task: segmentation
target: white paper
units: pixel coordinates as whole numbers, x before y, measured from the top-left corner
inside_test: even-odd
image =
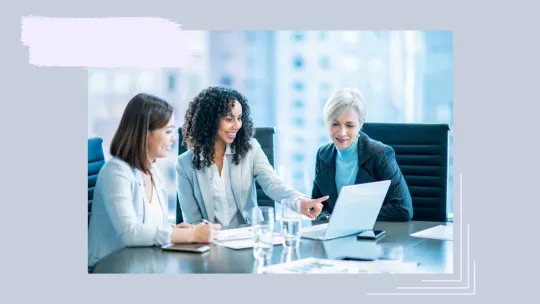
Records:
[[[252,227],[243,227],[245,228],[240,228],[223,230],[219,231],[216,235],[214,239],[214,243],[218,245],[234,249],[239,249],[252,248],[254,244],[253,237],[253,231]],[[283,242],[283,235],[280,233],[274,232],[273,245],[280,244]]]
[[[309,258],[298,260],[288,263],[284,263],[267,266],[262,268],[262,273],[285,273],[296,274],[323,273],[355,273],[354,269],[351,268],[346,261],[329,260],[323,259]]]
[[[269,274],[333,274],[342,273],[347,274],[370,273],[412,273],[416,271],[417,263],[413,262],[389,261],[349,261],[311,258],[307,258],[287,263],[278,264],[267,266],[262,268],[261,272]]]
[[[245,228],[241,228],[231,229],[221,230],[216,234],[215,239],[215,240],[220,241],[237,240],[244,239],[249,239],[253,238],[253,234],[252,227],[243,227]]]
[[[424,238],[437,239],[442,240],[453,241],[453,225],[441,225],[434,227],[424,230],[410,234],[412,235],[410,236]]]
[[[242,249],[251,248],[254,246],[254,242],[252,238],[248,238],[250,239],[240,239],[224,241],[214,241],[215,244],[229,248],[234,249]],[[283,240],[283,235],[279,234],[275,234],[273,238],[273,244],[275,245],[282,244]]]

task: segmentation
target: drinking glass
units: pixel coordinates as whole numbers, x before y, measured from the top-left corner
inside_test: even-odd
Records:
[[[302,217],[301,213],[295,211],[300,209],[300,199],[282,199],[281,202],[281,232],[283,236],[283,241],[284,251],[288,248],[298,248],[299,246],[301,236],[300,232],[301,228],[301,223]]]
[[[254,207],[252,210],[252,221],[253,239],[254,243],[253,248],[253,252],[255,259],[260,260],[271,259],[273,250],[274,220],[274,208],[270,207]]]

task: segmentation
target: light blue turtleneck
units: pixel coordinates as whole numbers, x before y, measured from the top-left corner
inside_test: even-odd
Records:
[[[358,144],[359,136],[357,136],[353,143],[348,147],[344,149],[337,149],[336,160],[336,175],[335,179],[337,191],[339,192],[343,186],[353,185],[355,183],[356,177],[358,170]]]

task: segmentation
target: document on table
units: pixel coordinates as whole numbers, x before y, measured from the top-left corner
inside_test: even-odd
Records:
[[[216,235],[214,239],[214,243],[218,245],[234,249],[239,249],[252,248],[254,243],[253,240],[253,232],[252,227],[243,227],[245,228],[228,229],[219,231]],[[283,243],[283,235],[280,233],[274,232],[273,243],[274,245]]]
[[[391,261],[350,261],[310,258],[307,258],[291,262],[271,265],[263,267],[261,273],[274,274],[333,274],[342,273],[346,274],[369,273],[412,273],[416,271],[417,263],[413,262]]]
[[[253,237],[248,239],[242,239],[223,241],[214,241],[215,244],[229,248],[234,249],[243,249],[252,248],[254,245]],[[283,240],[283,235],[279,234],[275,234],[273,238],[273,245],[277,245],[282,244]]]
[[[214,240],[221,241],[239,240],[244,239],[251,239],[253,238],[253,234],[252,227],[243,227],[245,228],[240,228],[232,229],[220,230],[216,235]]]
[[[440,225],[435,227],[434,227],[417,232],[411,234],[411,236],[416,237],[424,238],[437,239],[442,240],[453,241],[453,225]]]

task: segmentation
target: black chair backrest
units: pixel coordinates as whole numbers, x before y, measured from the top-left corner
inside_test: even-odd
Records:
[[[254,137],[260,144],[272,167],[274,167],[274,140],[275,128],[271,127],[260,127],[255,129],[255,133]],[[260,206],[269,206],[274,207],[274,201],[267,196],[262,190],[262,189],[258,183],[256,183],[257,197],[257,201]],[[178,141],[179,145],[178,156],[187,151],[186,147],[184,147],[181,143],[183,139],[182,132],[182,126],[178,130]],[[183,222],[183,217],[180,204],[177,196],[176,217],[176,222],[179,223]]]
[[[103,166],[105,162],[103,149],[102,144],[103,140],[99,137],[94,137],[92,138],[88,138],[88,220],[90,217],[95,185],[97,180],[98,175],[100,170]]]
[[[382,123],[365,123],[362,129],[369,137],[390,146],[395,150],[397,163],[406,181],[412,197],[413,209],[413,220],[422,221],[447,221],[447,213],[446,209],[447,201],[448,161],[448,146],[449,124]]]

